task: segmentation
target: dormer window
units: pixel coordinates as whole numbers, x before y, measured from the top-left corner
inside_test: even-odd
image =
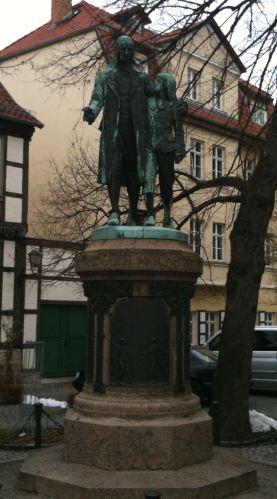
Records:
[[[265,104],[252,100],[250,103],[251,120],[255,123],[264,126],[267,121],[267,109]]]

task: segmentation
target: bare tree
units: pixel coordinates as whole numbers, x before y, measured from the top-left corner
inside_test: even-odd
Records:
[[[107,202],[108,198],[106,190],[102,186],[97,184],[97,162],[88,143],[84,143],[76,134],[71,143],[71,147],[66,160],[64,164],[60,167],[53,158],[50,163],[50,178],[47,185],[47,188],[42,191],[39,202],[36,207],[37,224],[40,236],[55,238],[78,242],[85,244],[88,240],[93,229],[99,225],[106,224],[109,207]]]

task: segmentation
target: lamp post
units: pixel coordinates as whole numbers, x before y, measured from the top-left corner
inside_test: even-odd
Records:
[[[32,273],[37,276],[37,281],[38,285],[37,292],[37,312],[36,333],[36,340],[38,341],[40,329],[40,322],[41,300],[41,295],[42,273],[42,264],[43,254],[40,247],[40,249],[32,249],[28,254],[29,259]]]
[[[41,271],[42,259],[42,254],[41,250],[33,249],[28,254],[29,259],[31,268],[33,274],[37,274],[39,277],[40,269]]]

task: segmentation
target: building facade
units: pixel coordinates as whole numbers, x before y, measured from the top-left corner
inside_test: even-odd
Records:
[[[110,14],[84,1],[72,7],[71,1],[52,0],[52,16],[49,22],[0,52],[0,63],[6,67],[3,81],[9,90],[26,108],[34,110],[46,126],[33,137],[30,161],[28,211],[29,241],[26,254],[34,247],[43,252],[42,268],[48,268],[39,277],[26,268],[29,275],[25,299],[28,306],[25,321],[23,340],[43,340],[49,352],[46,357],[53,359],[45,372],[49,375],[65,375],[73,370],[61,367],[72,356],[62,348],[75,333],[70,330],[70,324],[78,323],[78,314],[84,314],[85,304],[80,285],[74,276],[62,278],[61,266],[63,259],[49,272],[48,262],[56,247],[64,253],[77,249],[69,243],[40,240],[34,236],[40,231],[35,208],[41,193],[46,189],[49,176],[49,162],[52,157],[59,164],[63,163],[70,148],[73,133],[77,133],[92,144],[97,154],[99,143],[99,129],[100,117],[92,127],[83,126],[81,109],[88,103],[96,74],[112,57],[116,37],[130,29],[137,48],[137,56],[152,78],[163,64],[163,55],[171,45],[172,37],[155,35],[146,27],[150,21],[139,6],[114,14]],[[271,96],[240,79],[245,68],[217,25],[213,20],[209,25],[195,29],[185,41],[180,57],[171,59],[163,69],[171,72],[176,76],[179,95],[187,99],[189,110],[184,123],[187,155],[178,169],[187,174],[182,180],[184,189],[189,189],[198,182],[219,179],[226,175],[246,180],[255,167],[264,138],[262,129],[273,108]],[[178,225],[188,233],[191,246],[204,259],[204,272],[192,301],[192,344],[203,343],[220,328],[224,316],[226,275],[230,258],[229,237],[235,215],[238,208],[235,203],[210,204],[209,208],[195,213],[186,221],[186,215],[195,207],[204,202],[207,198],[224,196],[235,193],[231,188],[213,188],[196,191],[190,196],[184,196],[174,207],[174,216]],[[273,252],[276,233],[276,210],[269,231],[266,248],[267,262],[260,293],[257,320],[261,324],[277,323],[276,291],[277,287],[277,270]],[[70,71],[71,81],[66,79],[67,70],[76,66],[80,68],[79,72]],[[83,73],[81,67],[87,67],[91,61],[91,68]],[[61,324],[56,329],[46,324]],[[17,69],[15,76],[12,69],[16,63]],[[134,31],[135,24],[140,26]],[[81,353],[84,345],[79,347]]]

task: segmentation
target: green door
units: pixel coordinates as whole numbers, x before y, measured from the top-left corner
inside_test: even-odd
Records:
[[[72,305],[47,305],[41,306],[41,317],[40,340],[44,342],[43,357],[43,375],[47,377],[61,377],[74,375],[79,370],[85,367],[86,306]]]

